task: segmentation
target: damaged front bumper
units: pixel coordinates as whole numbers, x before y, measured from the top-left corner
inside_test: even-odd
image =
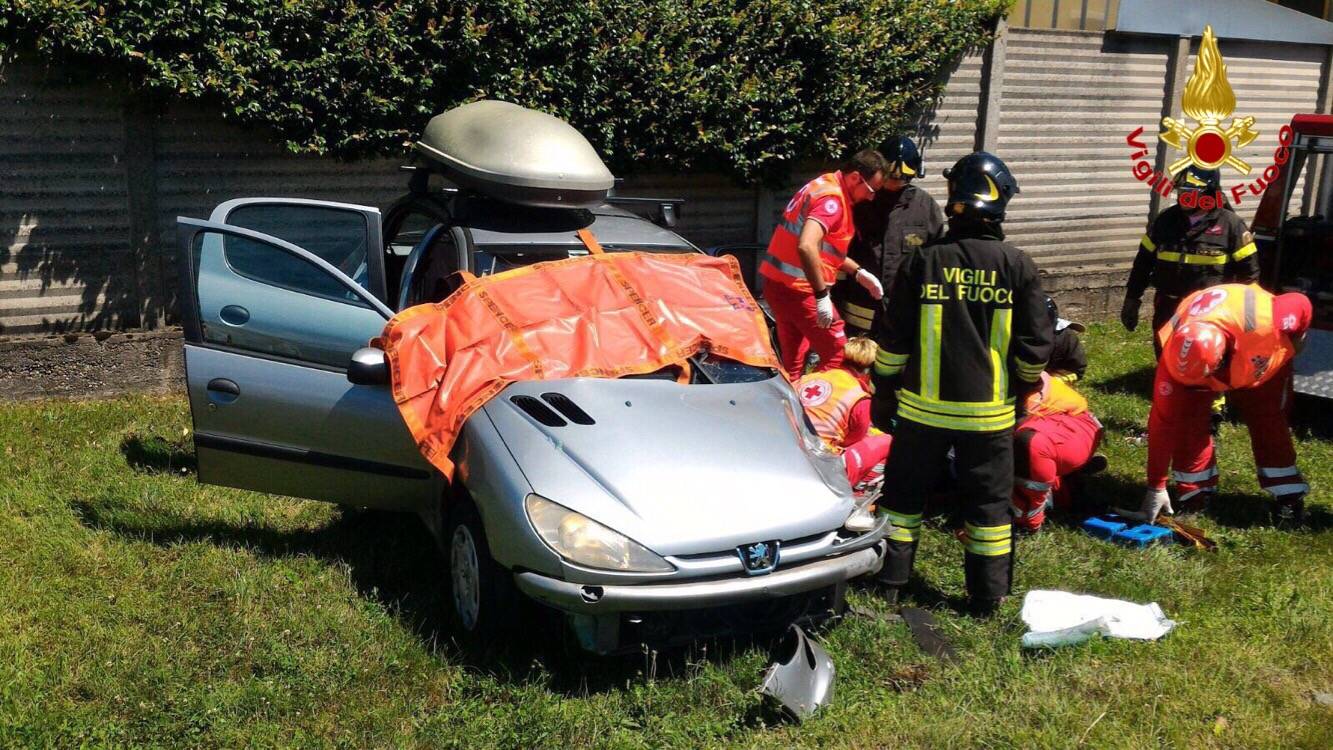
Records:
[[[706,608],[795,595],[841,583],[879,569],[884,555],[884,543],[880,541],[867,548],[778,570],[762,576],[739,577],[683,583],[622,585],[600,585],[568,582],[533,572],[521,572],[514,576],[519,589],[532,598],[565,612],[594,615],[616,612],[648,612]]]

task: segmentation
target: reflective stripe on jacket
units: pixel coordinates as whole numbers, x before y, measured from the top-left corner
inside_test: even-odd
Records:
[[[1289,337],[1280,330],[1273,318],[1273,295],[1255,284],[1223,284],[1196,292],[1183,299],[1170,320],[1158,333],[1159,341],[1164,348],[1171,335],[1178,326],[1194,321],[1209,322],[1219,326],[1227,335],[1231,343],[1230,362],[1225,380],[1211,377],[1206,385],[1216,391],[1254,387],[1267,381],[1277,374],[1294,355],[1295,349]]]
[[[1159,294],[1178,299],[1197,290],[1222,283],[1248,283],[1257,281],[1259,272],[1257,248],[1243,220],[1228,208],[1215,209],[1191,224],[1188,212],[1176,205],[1163,210],[1142,237],[1127,286],[1128,296],[1138,299],[1150,284]]]
[[[843,262],[847,258],[848,247],[854,234],[854,227],[850,204],[843,192],[839,172],[832,172],[820,176],[808,183],[798,191],[785,208],[781,221],[775,229],[760,267],[760,273],[767,279],[799,291],[812,292],[801,263],[798,246],[799,236],[812,207],[821,199],[836,199],[842,203],[844,219],[839,226],[827,228],[821,243],[820,254],[822,275],[826,284],[832,285]]]
[[[950,236],[908,253],[876,325],[876,335],[880,348],[875,365],[876,389],[898,387],[898,417],[934,428],[972,432],[1000,431],[1014,427],[1016,393],[1027,393],[1038,381],[1051,353],[1054,333],[1035,265],[1022,251],[996,237]]]

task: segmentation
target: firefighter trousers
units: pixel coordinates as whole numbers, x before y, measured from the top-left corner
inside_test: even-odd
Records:
[[[813,348],[819,359],[817,370],[822,371],[839,367],[843,359],[846,340],[844,325],[835,308],[833,324],[828,328],[820,328],[817,323],[815,297],[810,293],[795,290],[767,279],[762,291],[775,320],[781,364],[793,381],[801,378],[807,353]]]
[[[1292,371],[1289,365],[1272,379],[1254,388],[1239,389],[1227,392],[1228,403],[1236,410],[1248,428],[1259,486],[1275,499],[1306,494],[1308,487],[1296,465],[1296,454],[1289,424],[1289,414],[1292,401]],[[1199,494],[1216,492],[1218,481],[1215,447],[1209,429],[1210,406],[1216,394],[1212,390],[1185,388],[1169,381],[1165,368],[1159,367],[1154,385],[1154,400],[1150,415],[1150,435],[1154,422],[1174,424],[1175,441],[1171,448],[1171,478],[1176,484],[1179,503],[1188,503]]]
[[[1089,411],[1077,415],[1062,413],[1026,419],[1015,432],[1015,480],[1013,502],[1015,525],[1027,531],[1036,531],[1042,526],[1048,508],[1066,508],[1071,505],[1068,484],[1061,480],[1085,465],[1093,457],[1102,436],[1102,426]]]
[[[991,432],[946,430],[920,425],[909,420],[899,420],[885,472],[885,489],[881,503],[892,524],[885,563],[879,579],[890,586],[905,586],[911,574],[927,498],[948,464],[950,447],[953,451],[959,506],[965,522],[960,538],[964,546],[964,567],[967,593],[975,600],[994,600],[1010,593],[1012,574],[1012,531],[1009,505],[1013,484],[1013,429]]]

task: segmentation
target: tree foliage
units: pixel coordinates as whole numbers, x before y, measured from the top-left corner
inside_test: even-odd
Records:
[[[466,101],[493,97],[552,112],[571,121],[620,172],[651,166],[724,171],[744,180],[775,176],[796,159],[838,157],[902,126],[940,93],[946,73],[967,49],[986,41],[1007,0],[492,0],[488,2],[320,0],[0,0],[0,52],[10,57],[28,51],[80,71],[125,79],[148,94],[215,101],[229,120],[268,129],[292,151],[337,155],[398,154],[432,115]]]

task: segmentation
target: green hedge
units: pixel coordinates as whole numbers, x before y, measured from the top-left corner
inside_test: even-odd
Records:
[[[29,51],[71,67],[129,80],[151,94],[218,102],[228,120],[272,130],[290,151],[349,156],[399,153],[430,116],[462,102],[485,97],[504,99],[559,114],[580,128],[620,173],[653,167],[720,170],[747,181],[778,176],[797,159],[839,157],[908,122],[916,110],[939,94],[945,74],[966,49],[985,42],[1007,0],[499,0],[480,2],[330,0],[0,0],[0,52],[9,58]]]

